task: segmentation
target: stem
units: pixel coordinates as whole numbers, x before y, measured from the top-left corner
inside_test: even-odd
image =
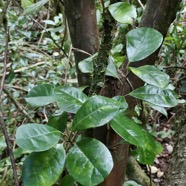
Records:
[[[8,28],[6,20],[5,19],[4,24],[6,37],[5,50],[4,63],[3,70],[3,74],[1,82],[0,91],[0,123],[2,130],[3,134],[5,138],[6,146],[7,144],[8,154],[9,154],[12,167],[14,180],[15,186],[19,186],[18,175],[17,177],[16,166],[13,151],[11,147],[11,145],[7,129],[3,118],[2,107],[2,91],[4,87],[4,85],[6,74],[6,66],[8,62],[8,50],[9,34],[9,28]]]

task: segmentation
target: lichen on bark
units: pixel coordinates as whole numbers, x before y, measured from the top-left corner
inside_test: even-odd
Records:
[[[112,44],[114,36],[113,31],[114,31],[116,27],[116,23],[112,16],[111,15],[108,9],[103,7],[103,30],[102,39],[99,51],[98,50],[98,55],[94,58],[93,63],[93,67],[92,82],[90,91],[90,95],[94,93],[99,93],[100,89],[101,91],[101,86],[103,85],[105,77],[105,72],[108,65],[108,59],[110,51],[112,47]],[[116,0],[111,0],[110,3],[111,4],[117,2]]]

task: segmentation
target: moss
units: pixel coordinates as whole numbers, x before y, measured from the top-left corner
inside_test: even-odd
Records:
[[[150,180],[148,176],[146,175],[137,162],[132,156],[130,156],[128,161],[127,168],[127,176],[129,180],[133,180],[137,182],[137,183],[142,185],[145,186],[155,186],[155,184],[154,183],[150,184]]]

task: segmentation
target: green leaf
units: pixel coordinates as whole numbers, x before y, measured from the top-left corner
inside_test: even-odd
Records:
[[[66,128],[67,122],[67,116],[68,116],[66,112],[62,112],[64,113],[60,113],[59,115],[53,115],[49,117],[48,125],[53,127],[58,130],[62,132],[64,132]]]
[[[54,21],[50,20],[43,20],[44,23],[50,25],[56,26],[56,23]]]
[[[143,147],[145,142],[144,141],[144,134],[141,128],[132,120],[127,117],[128,116],[123,115],[123,113],[119,113],[111,120],[110,125],[115,132],[123,138],[123,139],[131,144],[141,147]]]
[[[125,111],[128,107],[128,105],[125,98],[122,96],[116,96],[111,99],[113,99],[121,103],[122,105],[122,107]]]
[[[8,84],[10,84],[14,78],[15,76],[14,70],[11,70],[7,76],[6,77],[5,83]]]
[[[134,29],[128,32],[126,36],[127,42],[127,47],[126,45],[128,60],[129,58],[129,62],[133,62],[141,60],[147,57],[158,49],[162,43],[163,39],[163,37],[161,33],[154,29],[150,28],[141,27],[141,28]]]
[[[27,103],[28,103],[32,106],[38,107],[47,105],[48,104],[55,102],[54,87],[53,85],[47,84],[43,84],[41,85],[35,86],[27,95],[25,99],[26,99]]]
[[[177,105],[178,104],[178,100],[175,98],[174,93],[172,90],[166,89],[161,89],[157,87],[149,85],[145,85],[145,86],[139,88],[135,90],[128,94],[131,96],[136,98],[147,102],[157,106],[164,107],[173,107]]]
[[[111,61],[110,61],[107,67],[105,75],[113,77],[119,79],[119,77],[115,66],[113,62]]]
[[[130,181],[126,181],[123,186],[143,186],[139,184],[134,181],[128,180]]]
[[[75,181],[72,176],[68,175],[66,175],[60,182],[60,186],[74,186],[75,185]]]
[[[106,146],[96,139],[86,138],[76,143],[75,146],[70,149],[67,155],[66,164],[66,166],[70,174],[71,175],[72,175],[74,179],[80,183],[85,186],[90,186],[97,185],[103,181],[108,176],[111,171],[113,167],[113,162],[112,157],[109,151]]]
[[[25,10],[26,13],[34,13],[41,9],[48,1],[49,0],[43,0],[39,1],[36,3],[26,7]]]
[[[132,151],[133,156],[141,163],[143,164],[147,164],[152,165],[154,162],[154,158],[155,160],[156,155],[161,153],[163,149],[160,143],[156,142],[152,135],[147,131],[145,130],[143,130],[144,134],[144,139],[145,141],[144,146],[143,148],[139,147],[138,146],[137,150]]]
[[[57,145],[57,147],[43,152],[34,152],[29,155],[24,162],[23,167],[23,173],[22,177],[24,186],[50,186],[54,184],[57,180],[63,171],[66,155],[65,156],[65,151],[62,145]]]
[[[134,157],[142,164],[152,165],[154,162],[154,158],[155,160],[156,155],[155,153],[148,150],[146,150],[142,148],[139,148],[138,146],[137,150],[134,150],[131,152]]]
[[[64,111],[72,113],[76,113],[82,105],[87,99],[88,98],[80,89],[68,86],[62,86],[64,87],[59,87],[55,89],[56,100],[58,107]]]
[[[164,88],[168,85],[170,81],[170,77],[165,73],[161,71],[156,67],[151,65],[145,65],[147,66],[143,66],[136,68],[130,67],[131,71],[137,76],[145,82],[151,85],[152,85],[156,86],[160,88]]]
[[[84,61],[79,62],[78,66],[81,72],[84,73],[93,73],[94,69],[93,68],[93,58],[97,56],[97,52],[96,54],[83,60]],[[115,66],[113,62],[114,61],[112,61],[108,59],[109,61],[109,63],[106,70],[105,75],[110,76],[116,78],[118,78],[119,79],[117,71]]]
[[[96,57],[98,53],[94,54],[94,55],[87,58],[79,62],[78,65],[79,68],[82,73],[92,73],[93,71],[93,61],[94,57]]]
[[[156,155],[162,152],[163,149],[161,144],[159,142],[155,141],[154,136],[151,135],[148,131],[143,129],[144,137],[145,141],[144,145],[144,149],[153,153]]]
[[[159,112],[167,117],[168,115],[166,109],[162,107],[148,103],[146,103],[148,106],[155,110]]]
[[[24,9],[25,9],[30,6],[34,4],[33,0],[21,0],[21,5],[23,8]]]
[[[111,14],[114,18],[117,21],[121,23],[127,23],[131,24],[132,23],[132,19],[137,17],[136,8],[132,5],[128,4],[130,3],[119,2],[117,3],[112,4],[109,6],[109,10]]]
[[[51,148],[58,143],[59,140],[61,136],[61,132],[52,127],[46,125],[40,124],[27,124],[19,126],[16,132],[16,141],[17,145],[24,149],[32,151],[37,151],[35,152],[43,151],[47,150]]]
[[[78,111],[75,116],[72,125],[72,130],[75,131],[80,130],[97,127],[104,125],[110,121],[118,112],[122,110],[122,111],[126,110],[126,106],[125,108],[123,108],[124,104],[112,99],[100,96],[93,96],[86,101]]]

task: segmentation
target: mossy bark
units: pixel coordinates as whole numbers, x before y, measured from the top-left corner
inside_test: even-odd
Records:
[[[145,173],[144,170],[142,170],[138,163],[134,158],[135,157],[130,156],[128,159],[127,168],[127,178],[130,180],[136,181],[139,184],[143,186],[155,186],[155,185]]]

